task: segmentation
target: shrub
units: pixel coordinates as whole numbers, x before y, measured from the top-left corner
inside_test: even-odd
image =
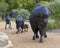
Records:
[[[15,18],[18,14],[21,15],[24,19],[28,19],[28,18],[30,14],[30,12],[28,10],[24,9],[13,9],[14,15]]]
[[[14,11],[14,16],[13,16],[15,19],[18,14],[18,11],[20,11],[20,9],[12,9],[13,13]]]
[[[45,6],[49,6],[49,2],[45,1],[41,1],[40,3]]]
[[[60,19],[60,1],[56,0],[54,2],[50,2],[48,8],[51,10],[52,14],[51,18],[52,18],[57,21],[59,21]]]
[[[48,22],[47,26],[47,30],[52,30],[53,29],[60,28],[60,22],[52,21],[52,20]]]
[[[29,11],[25,9],[21,9],[18,13],[19,14],[25,19],[29,19],[28,18],[30,14],[30,12]]]

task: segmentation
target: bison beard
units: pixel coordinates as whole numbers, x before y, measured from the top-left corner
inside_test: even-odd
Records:
[[[43,13],[46,11],[42,11],[44,10],[42,8],[44,7],[41,8],[40,6],[40,8],[37,6],[39,8],[35,9],[37,8],[33,9],[33,10],[31,14],[29,19],[30,21],[31,27],[34,33],[33,38],[34,41],[36,38],[39,38],[38,34],[38,30],[40,34],[40,41],[42,44],[43,40],[43,36],[46,37],[47,37],[46,32],[46,27],[48,20],[49,14],[45,15],[47,14],[44,15]],[[41,9],[42,9],[43,10],[39,10]]]

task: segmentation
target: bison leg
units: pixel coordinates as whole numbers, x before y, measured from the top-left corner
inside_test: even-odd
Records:
[[[44,32],[43,31],[39,31],[40,33],[40,42],[42,43],[43,42],[43,38]]]
[[[5,29],[7,29],[7,23],[5,26]]]
[[[9,28],[12,29],[11,24],[10,22],[9,24]]]
[[[46,28],[48,22],[48,18],[44,19],[45,24],[44,31],[44,38],[47,38],[46,29]]]
[[[22,30],[21,32],[23,32],[24,24],[24,20],[23,23],[22,21],[20,25]]]
[[[44,34],[44,38],[47,38],[46,29],[46,28],[43,30]]]
[[[18,27],[16,34],[20,33],[19,32],[19,29]]]
[[[22,29],[21,34],[23,31],[23,27],[20,28]]]
[[[36,38],[39,38],[38,34],[38,30],[35,26],[31,24],[31,27],[34,33],[33,38],[34,41]]]
[[[18,34],[20,26],[19,25],[20,22],[16,21],[16,30],[17,28],[16,34]]]
[[[41,26],[39,24],[38,29],[39,27],[40,38],[40,42],[43,43],[43,40],[44,32]]]
[[[38,30],[37,30],[33,27],[32,26],[33,33],[34,31],[33,40],[36,40],[34,39],[39,38],[38,34]]]
[[[38,33],[37,31],[36,36],[36,38],[39,38]]]
[[[16,28],[17,30],[16,34],[18,34],[19,30],[19,28],[18,24],[16,24]]]
[[[39,32],[35,31],[33,36],[33,40],[36,40],[34,39],[39,38],[38,33]]]
[[[46,39],[47,35],[46,34],[46,29],[44,28],[43,30],[39,30],[40,32],[40,37],[41,35],[40,40],[41,44],[43,41],[43,35]]]
[[[33,40],[36,40],[34,39],[39,38],[38,34],[38,30],[33,30],[34,34],[33,36]]]
[[[35,35],[35,38],[39,38],[38,33],[38,29],[33,27],[32,28],[32,29],[34,33],[33,39],[34,37]]]

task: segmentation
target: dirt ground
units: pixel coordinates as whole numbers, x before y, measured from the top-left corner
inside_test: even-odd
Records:
[[[30,27],[30,24],[29,27],[28,32],[24,32],[22,33],[16,34],[16,30],[15,23],[13,21],[12,24],[13,29],[12,30],[8,29],[6,30],[4,29],[5,25],[5,22],[0,22],[0,32],[6,32],[8,35],[10,40],[11,40],[14,47],[15,48],[60,48],[60,33],[57,32],[60,32],[60,30],[56,30],[50,31],[48,32],[47,30],[47,34],[48,36],[46,39],[45,38],[43,43],[39,43],[39,39],[36,39],[34,42],[32,39],[33,33]],[[27,24],[29,24],[28,22]],[[57,33],[54,33],[55,32]]]

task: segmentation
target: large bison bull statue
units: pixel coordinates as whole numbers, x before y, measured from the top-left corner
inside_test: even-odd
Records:
[[[34,33],[33,38],[34,41],[36,38],[39,38],[38,34],[38,30],[40,34],[40,41],[42,44],[43,40],[43,35],[46,39],[47,36],[46,31],[46,27],[48,20],[48,18],[50,14],[50,12],[48,8],[42,5],[38,4],[37,4],[32,11],[31,16],[30,14],[29,19],[31,26],[31,27]]]

